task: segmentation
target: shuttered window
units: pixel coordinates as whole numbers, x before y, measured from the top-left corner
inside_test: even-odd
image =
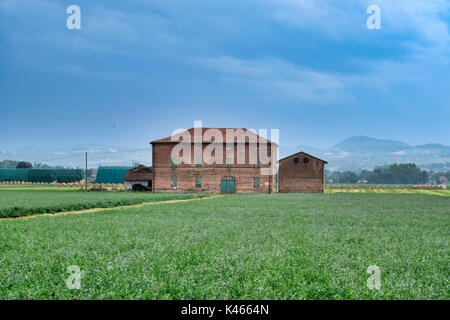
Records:
[[[202,187],[202,177],[198,176],[196,176],[195,179],[195,187],[200,188]]]

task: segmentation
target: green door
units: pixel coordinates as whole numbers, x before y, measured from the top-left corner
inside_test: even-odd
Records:
[[[228,180],[226,179],[222,179],[221,182],[221,193],[228,193]]]
[[[229,181],[228,179],[228,189],[229,193],[235,193],[236,191],[236,181],[234,179],[230,179]]]
[[[236,182],[234,178],[223,178],[221,181],[221,193],[235,193],[236,191]]]

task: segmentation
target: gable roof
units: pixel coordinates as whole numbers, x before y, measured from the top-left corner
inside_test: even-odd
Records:
[[[288,156],[284,158],[279,160],[279,162],[280,162],[284,160],[292,157],[295,156],[302,154],[320,161],[326,164],[329,162],[326,161],[311,155],[302,151],[301,151],[299,152],[298,152],[294,154]]]
[[[152,180],[153,178],[152,168],[149,168],[144,166],[140,166],[129,170],[126,174],[124,178],[125,181],[148,180]]]
[[[272,142],[270,140],[266,139],[259,135],[245,128],[202,128],[202,143],[212,143],[211,139],[206,139],[204,135],[206,131],[211,129],[214,130],[218,130],[222,135],[224,143],[231,142],[233,141],[227,141],[227,130],[243,130],[245,137],[245,143],[249,143],[249,136],[255,137],[258,143],[267,143],[271,144]],[[151,144],[162,143],[177,143],[182,142],[177,138],[179,137],[187,132],[191,137],[191,142],[194,142],[194,129],[198,128],[191,128],[186,130],[175,135],[156,140],[150,142]],[[238,142],[236,135],[234,138],[234,142]]]

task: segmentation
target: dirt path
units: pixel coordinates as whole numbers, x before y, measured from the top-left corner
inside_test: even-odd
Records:
[[[6,218],[0,218],[0,221],[13,220],[19,220],[30,219],[40,217],[49,217],[71,215],[87,213],[92,213],[104,211],[118,210],[123,209],[132,208],[136,208],[153,205],[169,204],[173,203],[186,202],[201,200],[211,199],[221,197],[224,195],[211,195],[213,196],[208,196],[200,198],[184,199],[147,202],[142,203],[133,205],[121,206],[105,208],[95,208],[76,211],[58,212],[54,213],[38,214],[20,217]]]

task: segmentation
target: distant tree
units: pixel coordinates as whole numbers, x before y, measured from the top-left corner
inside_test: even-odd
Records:
[[[376,169],[376,170],[369,174],[368,179],[367,179],[369,183],[375,184],[379,184],[384,183],[382,176],[380,175],[379,169]]]
[[[344,172],[343,172],[340,181],[341,179],[341,183],[355,183],[358,181],[358,177],[356,174],[356,173],[350,171],[346,171]]]
[[[4,161],[0,161],[0,168],[16,168],[19,162],[18,161],[10,160],[2,160]]]
[[[359,176],[359,179],[363,180],[367,180],[369,175],[370,175],[371,172],[366,170],[362,170]]]
[[[408,164],[394,164],[389,167],[378,168],[373,171],[368,177],[368,182],[371,183],[398,184],[422,184],[428,182],[428,175],[426,171],[422,171],[416,164],[410,163]]]
[[[50,166],[46,164],[38,163],[35,162],[33,166],[34,168],[38,168],[47,169],[51,168]]]
[[[28,162],[27,162],[22,161],[18,163],[16,167],[17,168],[33,168],[32,164]]]

